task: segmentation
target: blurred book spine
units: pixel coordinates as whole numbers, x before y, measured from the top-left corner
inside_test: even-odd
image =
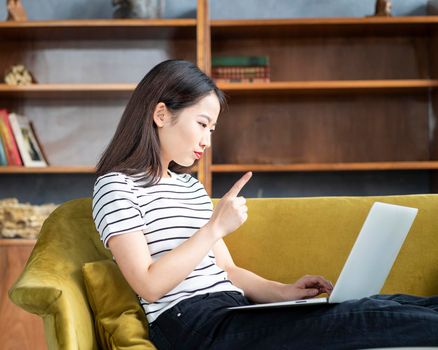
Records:
[[[23,164],[13,132],[10,124],[8,111],[5,109],[0,109],[0,135],[6,158],[7,162],[7,165],[16,166],[22,166]]]
[[[8,164],[6,156],[5,147],[3,144],[2,138],[0,135],[0,166]]]
[[[212,59],[212,78],[217,82],[246,82],[250,83],[255,82],[270,82],[270,71],[269,56],[214,56]]]

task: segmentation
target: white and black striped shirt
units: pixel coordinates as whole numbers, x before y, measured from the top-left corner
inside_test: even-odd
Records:
[[[142,187],[140,176],[131,176],[116,172],[105,174],[97,179],[94,186],[93,201],[93,216],[96,227],[106,248],[110,237],[140,230],[144,233],[150,254],[154,261],[181,244],[208,222],[212,215],[213,207],[211,200],[201,183],[195,178],[187,174],[179,174],[169,171],[170,178],[162,178],[158,184],[146,188]],[[156,302],[150,303],[139,297],[149,323],[153,322],[161,313],[183,300],[199,294],[221,291],[237,291],[243,294],[242,290],[233,285],[227,277],[227,273],[217,266],[213,252],[210,250],[193,272],[188,275],[186,279]]]

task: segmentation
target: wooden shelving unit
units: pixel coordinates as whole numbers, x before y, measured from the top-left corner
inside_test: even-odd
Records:
[[[136,64],[144,69],[148,62],[152,66],[165,58],[179,57],[196,62],[199,50],[206,50],[197,40],[200,23],[199,19],[121,20],[77,20],[13,22],[0,22],[0,71],[4,71],[14,64],[23,63],[33,72],[38,65],[38,84],[24,87],[11,87],[0,83],[0,108],[7,108],[12,111],[31,116],[38,114],[49,122],[39,124],[52,130],[40,129],[39,137],[44,141],[45,135],[41,130],[51,133],[55,132],[57,123],[69,123],[71,118],[58,119],[59,110],[67,114],[74,110],[73,117],[76,123],[92,123],[92,117],[100,119],[99,128],[106,128],[109,111],[120,108],[121,100],[125,103],[136,86],[135,81],[140,78],[140,74],[126,83],[124,76],[114,79],[112,72],[126,68],[127,63],[131,71]],[[2,277],[1,292],[3,296],[0,307],[4,316],[4,322],[0,322],[0,329],[5,336],[0,337],[0,344],[7,348],[18,348],[47,349],[41,318],[23,311],[11,303],[7,297],[7,292],[22,270],[36,240],[14,239],[0,239],[0,269]],[[60,174],[95,174],[95,168],[88,166],[73,166],[77,162],[73,160],[69,166],[30,167],[0,166],[0,183],[2,176],[19,175]],[[74,137],[81,138],[87,131],[87,126],[77,127],[77,132],[54,142],[56,148],[58,142],[73,142],[71,149],[75,149]],[[100,58],[87,53],[95,51],[106,52],[111,64],[106,67],[102,67]],[[83,50],[85,56],[70,59],[71,50]],[[82,138],[82,142],[86,152],[88,143],[92,143],[93,139]],[[198,60],[198,65],[205,70],[205,63]],[[199,1],[201,12],[205,2]],[[99,106],[90,111],[90,104]],[[71,69],[75,70],[74,76],[68,73]],[[51,56],[59,54],[58,61]],[[144,58],[142,50],[147,51]]]
[[[229,112],[221,118],[213,142],[213,159],[211,169],[215,173],[255,171],[260,172],[288,172],[412,170],[426,170],[436,177],[438,163],[437,134],[429,124],[430,106],[436,104],[438,54],[436,49],[438,28],[438,16],[417,16],[413,17],[326,18],[231,20],[211,20],[211,55],[269,55],[271,64],[271,83],[218,83],[230,98]]]
[[[134,51],[144,50],[151,67],[165,58],[183,58],[196,62],[204,71],[207,65],[201,53],[206,51],[204,43],[197,40],[200,32],[205,32],[207,3],[200,0],[198,4],[199,17],[192,19],[153,19],[59,20],[16,22],[0,22],[0,50],[10,53],[0,60],[0,69],[5,70],[12,64],[23,63],[33,71],[32,67],[38,63],[38,54],[50,54],[55,50],[63,55],[68,60],[68,52],[72,49],[91,51],[100,49],[108,52],[108,57],[119,65],[116,69],[126,69],[126,62],[131,66],[131,51],[138,56],[137,61],[143,62],[144,58]],[[126,102],[137,84],[116,81],[111,79],[111,71],[100,68],[101,62],[98,57],[89,62],[85,56],[79,58],[80,64],[84,69],[76,72],[78,77],[77,82],[69,81],[65,65],[56,63],[38,74],[38,84],[21,87],[13,87],[0,83],[0,106],[27,115],[27,108],[36,105],[41,108],[41,113],[45,112],[44,106],[51,108],[55,106],[61,108],[65,105],[80,111],[84,102],[100,104],[105,108],[108,104],[113,108],[114,100]],[[67,166],[37,167],[0,166],[0,174],[95,174],[95,168],[88,166]],[[75,117],[79,121],[88,117],[85,113]],[[45,117],[56,120],[56,112]],[[101,115],[103,126],[106,118],[104,110]],[[122,56],[126,57],[114,59],[111,55]],[[48,80],[44,75],[56,77]],[[44,134],[39,137],[44,140]],[[137,65],[144,66],[144,62]],[[94,65],[94,69],[87,69]]]
[[[208,0],[198,0],[197,19],[31,21],[22,23],[0,22],[1,48],[12,52],[0,61],[0,69],[4,69],[18,57],[24,57],[30,67],[39,61],[32,56],[34,50],[57,47],[67,51],[73,48],[91,49],[96,41],[102,50],[120,44],[119,51],[125,51],[124,43],[148,41],[145,50],[151,50],[151,66],[163,59],[152,55],[154,43],[170,57],[179,57],[194,61],[209,75],[212,55],[268,55],[271,60],[271,82],[250,84],[238,83],[218,83],[229,97],[230,111],[222,116],[213,139],[213,147],[205,154],[195,171],[211,195],[214,174],[251,171],[286,172],[413,170],[430,171],[436,178],[438,157],[438,134],[431,127],[429,119],[430,110],[438,107],[438,16],[389,17],[226,20],[209,20]],[[11,87],[0,83],[0,102],[6,102],[6,107],[26,113],[26,106],[36,104],[80,106],[83,101],[98,101],[127,100],[135,87],[135,82],[115,82],[104,72],[77,72],[80,76],[77,82],[62,81],[64,66],[51,67],[59,73],[59,81],[45,81],[26,87]],[[57,174],[94,173],[94,167],[80,166],[51,166],[46,168],[0,167],[0,174]],[[128,44],[127,54],[134,44]]]

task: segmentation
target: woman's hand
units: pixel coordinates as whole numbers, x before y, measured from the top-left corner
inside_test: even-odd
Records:
[[[330,295],[333,289],[333,286],[331,282],[321,276],[306,275],[298,280],[292,284],[286,284],[282,286],[282,297],[285,301],[288,300],[294,300],[310,298],[314,297],[322,293],[326,293]]]
[[[216,238],[219,239],[224,237],[238,228],[246,221],[248,216],[247,213],[248,209],[246,205],[246,199],[243,197],[236,197],[252,176],[252,172],[246,172],[222,198],[215,207],[211,218],[208,224],[211,226]]]

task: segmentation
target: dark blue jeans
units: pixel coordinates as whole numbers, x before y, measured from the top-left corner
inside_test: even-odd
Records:
[[[265,309],[239,310],[226,310],[230,306],[251,304],[247,298],[236,292],[219,292],[200,295],[184,300],[162,314],[150,326],[150,338],[159,350],[170,349],[184,350],[213,349],[234,350],[253,349],[359,349],[376,347],[415,346],[438,346],[438,297],[419,297],[407,295],[382,295],[336,304],[314,305]]]

